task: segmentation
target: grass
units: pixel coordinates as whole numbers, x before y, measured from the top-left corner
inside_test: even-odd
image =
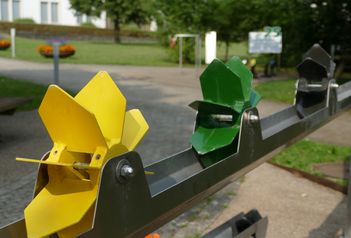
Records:
[[[105,42],[100,43],[83,41],[72,41],[68,43],[71,44],[76,48],[76,53],[74,56],[64,59],[60,59],[61,63],[97,64],[144,65],[176,65],[173,63],[168,61],[168,56],[166,50],[160,46],[153,44],[117,44]],[[29,39],[17,37],[16,40],[16,55],[17,59],[39,62],[52,62],[52,59],[41,56],[37,51],[38,46],[46,42],[42,40]],[[11,49],[4,51],[0,51],[0,57],[11,57]]]
[[[16,80],[5,77],[0,76],[0,98],[3,97],[29,97],[33,100],[32,101],[19,107],[18,109],[23,110],[32,110],[38,108],[47,89],[47,88],[48,87],[24,81]]]
[[[268,100],[292,104],[294,99],[295,93],[295,86],[296,80],[275,80],[273,81],[263,82],[258,84],[255,88],[262,97],[263,99]]]
[[[295,89],[296,79],[289,79],[287,80],[275,80],[264,82],[258,83],[255,88],[260,94],[261,95],[263,99],[268,100],[281,102],[285,103],[292,104],[295,96]],[[337,81],[340,85],[341,84],[345,83],[351,80],[351,74],[346,74],[342,76],[344,77],[338,79]]]
[[[272,162],[280,165],[292,168],[298,169],[316,176],[324,176],[319,172],[314,170],[312,166],[315,164],[321,163],[343,161],[348,161],[350,157],[351,153],[351,148],[346,146],[342,146],[326,144],[313,141],[305,139],[305,140],[300,141],[288,148],[283,151],[272,159]]]
[[[158,44],[146,43],[127,43],[117,44],[110,42],[75,41],[69,41],[68,43],[76,47],[76,54],[73,56],[65,59],[61,59],[61,63],[86,64],[107,64],[130,65],[161,66],[178,66],[177,62],[172,62],[167,48],[165,48]],[[16,55],[17,59],[39,62],[52,62],[53,59],[45,58],[37,52],[38,45],[45,44],[45,40],[40,40],[17,37],[16,40]],[[229,55],[236,55],[243,56],[247,55],[247,48],[246,43],[233,44],[230,45]],[[223,59],[225,54],[225,44],[219,44],[218,53],[218,57]],[[4,51],[0,51],[0,57],[11,58],[11,50],[9,49]]]

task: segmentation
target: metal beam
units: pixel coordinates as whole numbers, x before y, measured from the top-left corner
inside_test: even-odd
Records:
[[[135,152],[131,152],[110,160],[106,165],[103,171],[96,209],[94,228],[80,237],[84,238],[109,237],[141,237],[162,226],[199,202],[222,188],[231,181],[240,177],[272,157],[288,144],[295,142],[327,123],[351,106],[351,82],[336,88],[328,87],[329,93],[328,105],[302,118],[298,116],[295,106],[289,107],[275,114],[260,120],[249,120],[252,115],[259,117],[257,109],[253,108],[246,110],[241,122],[241,130],[239,138],[237,152],[225,158],[219,162],[207,168],[202,167],[194,152],[191,148],[147,167],[144,169],[156,173],[151,176],[145,176],[140,156]],[[128,160],[137,175],[125,183],[121,183],[116,180],[116,168],[120,160]]]

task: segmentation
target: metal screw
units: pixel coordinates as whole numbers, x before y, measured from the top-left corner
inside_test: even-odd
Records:
[[[101,157],[100,153],[99,155],[98,153],[95,157],[96,160],[99,160]]]
[[[134,177],[135,173],[133,168],[129,165],[124,165],[121,167],[120,174],[121,176],[125,178],[129,178]]]
[[[258,122],[259,118],[258,116],[253,114],[250,112],[249,115],[249,121],[250,123],[254,123]]]
[[[336,83],[331,83],[330,86],[332,88],[338,88],[340,86]]]

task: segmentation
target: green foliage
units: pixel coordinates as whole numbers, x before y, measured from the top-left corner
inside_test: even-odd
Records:
[[[148,12],[150,4],[149,1],[137,0],[74,0],[70,0],[72,8],[76,10],[77,12],[91,16],[100,16],[103,11],[105,11],[114,24],[115,30],[115,41],[120,43],[120,24],[124,24],[126,23],[133,22],[140,26],[142,24],[148,21],[149,16],[149,12]]]
[[[295,91],[295,84],[296,80],[272,80],[274,81],[263,82],[258,84],[255,88],[256,91],[261,95],[263,99],[268,100],[276,101],[280,102],[289,103],[289,104],[293,103]]]
[[[158,23],[159,27],[168,34],[172,35],[178,33],[198,33],[203,32],[204,29],[202,19],[205,11],[208,6],[207,0],[154,0],[154,9],[158,9],[154,13]]]
[[[310,173],[314,175],[322,175],[313,169],[313,164],[323,163],[330,162],[345,161],[349,160],[349,157],[351,153],[351,148],[344,146],[326,144],[308,140],[303,140],[299,142],[286,149],[272,159],[272,162],[281,165],[301,170]]]
[[[224,41],[228,47],[231,42],[240,42],[247,39],[249,31],[263,30],[264,26],[279,26],[282,28],[283,40],[282,65],[288,66],[296,65],[300,61],[303,54],[307,50],[315,43],[320,43],[328,52],[332,44],[340,46],[341,52],[346,52],[347,49],[351,50],[351,8],[351,4],[344,0],[192,0],[172,0],[155,0],[155,15],[161,30],[162,42],[167,43],[168,36],[173,34],[182,32],[191,33],[202,33],[209,30],[213,30],[217,31],[219,40]]]
[[[91,22],[83,22],[85,23],[81,23],[80,26],[85,27],[92,28],[96,28],[96,26]]]
[[[159,36],[161,44],[169,48],[170,41],[173,36],[178,33],[188,33],[199,34],[204,32],[205,28],[202,20],[208,4],[206,0],[155,0],[153,6],[155,10],[153,14],[157,21],[159,28]],[[187,63],[194,63],[194,56],[195,44],[194,39],[183,39],[183,60]],[[174,62],[178,61],[179,55],[179,46],[178,42],[175,48],[169,50],[170,56]]]
[[[18,18],[13,21],[16,23],[24,23],[35,24],[35,21],[31,18]]]
[[[195,61],[195,39],[193,38],[183,38],[182,48],[183,52],[182,57],[183,55],[183,61],[181,61],[185,64],[193,64]],[[168,50],[169,56],[171,61],[177,63],[179,62],[179,38],[175,48],[171,48]]]
[[[24,110],[32,110],[38,108],[46,91],[47,87],[45,86],[40,85],[24,81],[16,80],[5,77],[0,76],[0,97],[29,97],[33,100],[32,101],[19,107],[19,109]]]

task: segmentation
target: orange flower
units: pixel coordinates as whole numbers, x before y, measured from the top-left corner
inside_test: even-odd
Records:
[[[67,57],[73,55],[75,52],[75,48],[71,45],[61,45],[59,49],[60,53],[60,57]],[[40,45],[38,48],[38,52],[42,55],[46,57],[52,57],[53,55],[53,46],[51,45]]]
[[[1,41],[0,39],[0,49],[6,49],[10,47],[11,45],[10,41],[2,39]]]

